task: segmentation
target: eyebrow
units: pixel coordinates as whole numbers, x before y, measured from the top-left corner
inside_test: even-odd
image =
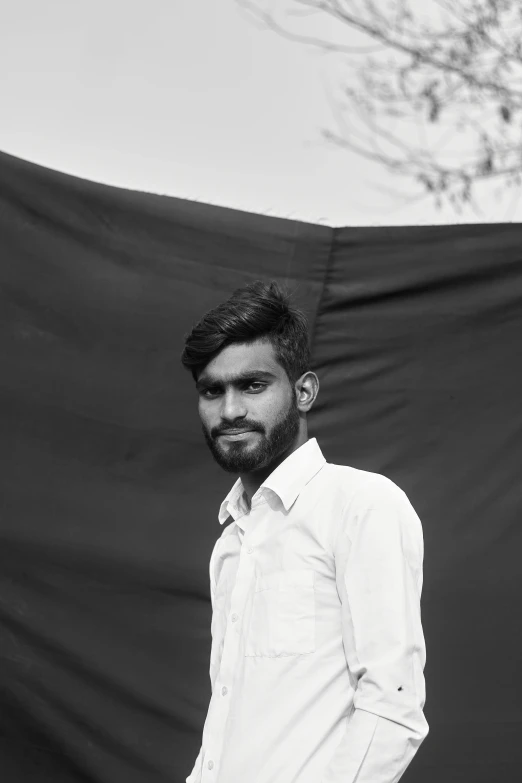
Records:
[[[231,376],[228,376],[221,380],[212,379],[211,377],[206,377],[200,378],[196,384],[196,389],[199,390],[203,388],[214,387],[221,387],[228,384],[238,385],[249,380],[262,379],[277,379],[276,375],[268,371],[258,370],[254,370]]]

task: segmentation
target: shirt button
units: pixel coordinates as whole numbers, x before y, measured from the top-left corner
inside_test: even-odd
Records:
[[[228,690],[226,686],[225,685],[222,689],[222,695],[224,695],[225,696],[228,692]]]
[[[208,766],[207,764],[209,770],[213,769],[213,767],[214,765],[212,760],[208,762]]]
[[[247,550],[247,551],[250,555],[253,551],[253,548],[251,547],[250,546]]]
[[[238,615],[235,613],[231,615],[232,622],[236,622],[238,618]]]

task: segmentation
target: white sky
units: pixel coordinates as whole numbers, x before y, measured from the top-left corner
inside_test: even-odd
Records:
[[[522,221],[520,190],[511,190],[500,199],[497,186],[479,192],[483,217],[469,211],[460,216],[448,209],[441,211],[426,197],[413,203],[389,193],[395,189],[410,198],[420,191],[349,152],[332,147],[320,137],[322,127],[335,128],[324,86],[335,83],[339,61],[255,26],[232,0],[0,0],[0,150],[76,176],[123,187],[192,199],[250,211],[334,225],[408,225],[432,223]]]

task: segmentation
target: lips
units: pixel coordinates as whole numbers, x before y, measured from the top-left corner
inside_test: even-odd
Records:
[[[243,434],[248,432],[252,432],[252,430],[232,430],[230,431],[226,431],[219,434],[224,435],[232,435]]]

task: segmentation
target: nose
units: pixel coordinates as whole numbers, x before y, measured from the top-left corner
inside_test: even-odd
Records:
[[[247,412],[243,395],[237,393],[233,390],[229,390],[223,397],[221,412],[222,419],[228,422],[235,422],[245,417]]]

